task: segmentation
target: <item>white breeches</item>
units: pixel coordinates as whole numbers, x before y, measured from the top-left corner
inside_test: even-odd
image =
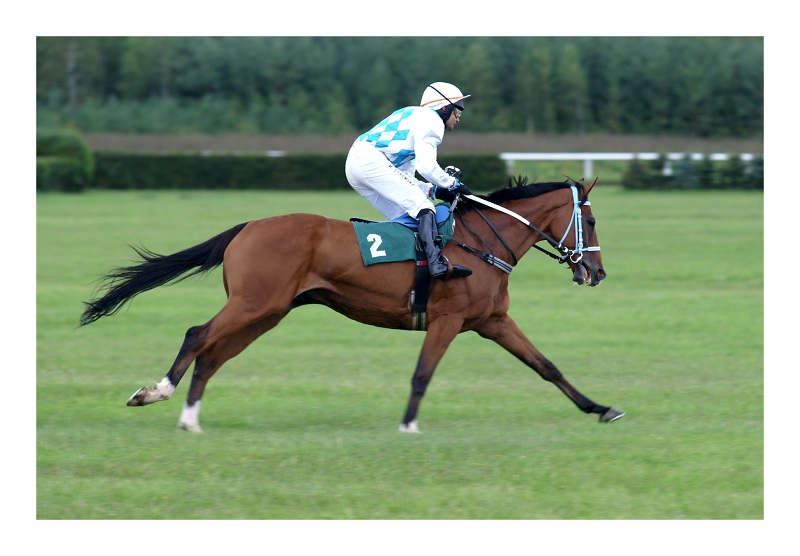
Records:
[[[390,163],[382,153],[366,142],[354,143],[349,152],[345,167],[345,174],[351,186],[389,220],[399,217],[406,213],[415,219],[421,210],[426,209],[434,210],[434,205],[426,194],[431,185],[413,178],[402,172]]]

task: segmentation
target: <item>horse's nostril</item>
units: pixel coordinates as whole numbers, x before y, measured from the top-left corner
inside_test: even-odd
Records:
[[[606,278],[606,272],[602,268],[598,270],[597,274],[599,279],[602,280]]]

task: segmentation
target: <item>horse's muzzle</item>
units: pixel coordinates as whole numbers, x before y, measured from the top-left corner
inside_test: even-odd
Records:
[[[574,265],[573,274],[573,281],[579,285],[588,285],[592,287],[599,285],[600,282],[606,278],[606,273],[602,267],[594,269],[582,263],[582,261]]]

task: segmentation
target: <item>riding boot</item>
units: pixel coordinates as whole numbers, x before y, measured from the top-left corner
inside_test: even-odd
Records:
[[[429,271],[432,278],[440,278],[445,279],[466,277],[472,274],[471,269],[457,265],[452,265],[449,261],[442,253],[441,249],[436,243],[435,239],[438,234],[434,212],[428,209],[419,212],[417,217],[418,225],[418,234],[423,246],[429,266]]]

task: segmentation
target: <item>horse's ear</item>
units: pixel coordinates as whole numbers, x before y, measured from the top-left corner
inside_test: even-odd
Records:
[[[596,177],[595,180],[586,185],[585,186],[584,192],[587,197],[589,193],[597,181]],[[581,183],[583,183],[583,180],[581,180]]]

